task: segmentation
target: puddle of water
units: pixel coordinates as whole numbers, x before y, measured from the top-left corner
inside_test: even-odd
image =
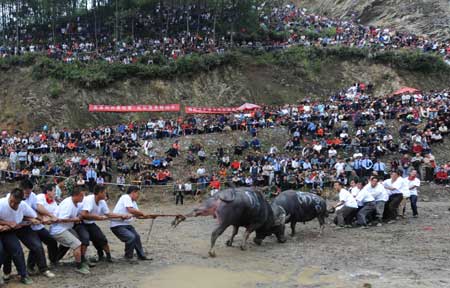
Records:
[[[305,267],[298,275],[297,282],[300,287],[310,286],[319,287],[351,287],[348,282],[341,279],[339,273],[326,274],[322,271],[320,267],[311,266],[313,267]]]
[[[217,288],[229,288],[252,287],[256,286],[259,283],[270,283],[273,279],[268,275],[262,273],[246,271],[234,272],[223,269],[202,267],[182,266],[174,266],[159,272],[159,273],[144,279],[138,287],[143,288],[157,287],[160,288],[208,288],[212,287]]]
[[[232,271],[225,268],[198,267],[185,265],[177,265],[162,270],[158,273],[145,278],[140,283],[139,288],[151,288],[155,287],[162,288],[208,288],[212,287],[217,288],[230,288],[253,287],[259,286],[264,287],[285,287],[295,285],[299,287],[318,287],[341,288],[355,287],[356,281],[349,281],[336,272],[332,273],[325,272],[319,267],[312,266],[303,268],[300,273],[290,270],[291,271],[282,270],[279,272],[263,270],[249,271],[250,266],[236,271]]]

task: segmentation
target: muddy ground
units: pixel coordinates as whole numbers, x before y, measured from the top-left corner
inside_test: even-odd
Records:
[[[207,258],[210,233],[215,225],[215,220],[211,218],[198,218],[188,220],[175,229],[170,228],[171,219],[157,219],[154,225],[150,241],[145,243],[150,221],[136,221],[135,225],[140,233],[145,247],[154,261],[133,265],[118,261],[112,264],[103,263],[91,270],[92,275],[85,277],[74,273],[70,258],[65,259],[66,263],[54,270],[58,277],[50,281],[42,277],[33,277],[35,283],[32,287],[90,287],[139,288],[156,287],[160,288],[183,287],[203,288],[210,287],[220,288],[249,287],[444,287],[450,287],[450,265],[449,257],[450,245],[449,202],[442,199],[419,203],[420,218],[414,219],[409,217],[396,223],[366,230],[356,229],[337,230],[328,225],[323,236],[319,237],[318,223],[314,221],[298,227],[299,234],[294,237],[289,237],[287,243],[279,245],[274,238],[269,238],[259,247],[251,243],[248,251],[242,251],[238,248],[242,235],[241,230],[233,247],[226,247],[225,243],[232,230],[227,230],[219,239],[217,245],[217,258]],[[183,207],[168,203],[156,206],[146,206],[148,212],[181,213],[189,211],[194,205],[192,201]],[[102,223],[113,250],[113,256],[120,258],[124,246],[111,233],[107,227],[106,223]],[[7,287],[20,287],[15,279]],[[90,247],[89,254],[94,252]]]

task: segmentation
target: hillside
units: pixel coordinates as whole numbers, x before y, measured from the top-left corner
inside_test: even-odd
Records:
[[[47,77],[39,80],[32,78],[32,67],[13,67],[0,75],[0,85],[1,89],[0,106],[4,109],[0,116],[1,128],[27,129],[34,129],[44,124],[55,125],[61,127],[85,127],[103,123],[114,123],[131,119],[135,120],[149,118],[150,114],[93,114],[88,112],[88,104],[153,104],[176,103],[205,106],[210,105],[239,105],[247,101],[262,104],[276,104],[295,103],[304,97],[319,98],[328,97],[338,89],[344,88],[355,82],[370,82],[374,84],[376,95],[385,95],[402,86],[407,85],[427,90],[445,88],[450,79],[449,73],[427,73],[394,68],[390,65],[378,64],[364,60],[352,60],[328,59],[324,61],[312,61],[305,59],[283,65],[274,65],[255,60],[251,58],[236,65],[223,66],[210,71],[197,73],[192,76],[177,76],[170,79],[159,79],[148,80],[140,78],[129,78],[111,83],[103,88],[91,89],[82,84]],[[150,117],[160,117],[157,113]]]
[[[328,15],[333,17],[342,18],[351,17],[353,14],[360,19],[362,24],[381,26],[414,33],[420,35],[437,36],[445,39],[450,36],[448,28],[450,24],[450,6],[448,1],[444,0],[357,0],[324,0],[320,1],[310,0],[302,0],[300,1],[294,1],[299,5],[306,8],[311,12]]]

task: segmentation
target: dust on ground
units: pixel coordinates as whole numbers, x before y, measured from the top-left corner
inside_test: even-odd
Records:
[[[216,224],[213,218],[197,218],[188,220],[175,229],[170,228],[172,219],[165,218],[156,219],[148,244],[146,235],[150,225],[150,220],[140,220],[135,222],[143,243],[153,261],[130,264],[118,260],[123,253],[123,245],[110,231],[106,223],[100,223],[109,240],[116,260],[113,264],[100,263],[96,268],[91,268],[91,276],[81,276],[74,273],[74,267],[70,264],[71,258],[65,259],[66,263],[54,270],[58,277],[53,280],[35,276],[33,287],[106,287],[117,288],[178,287],[185,288],[228,287],[374,287],[450,287],[449,249],[450,245],[449,202],[440,200],[432,202],[419,202],[420,218],[416,219],[409,217],[396,223],[369,229],[350,229],[338,230],[328,225],[323,235],[319,238],[319,226],[317,221],[310,222],[305,225],[299,224],[298,234],[294,237],[288,237],[287,243],[279,244],[274,237],[267,238],[260,247],[251,242],[247,251],[239,250],[242,232],[236,237],[234,247],[226,247],[225,243],[231,232],[230,228],[218,240],[216,246],[217,258],[211,258],[207,256],[210,234]],[[176,206],[171,203],[153,205],[144,210],[150,212],[187,213],[196,203],[190,203],[184,206]],[[20,287],[15,279],[8,287]],[[90,246],[88,253],[93,254],[95,250]]]

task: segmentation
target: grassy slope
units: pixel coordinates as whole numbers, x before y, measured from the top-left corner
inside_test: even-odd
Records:
[[[200,73],[190,77],[178,77],[171,80],[145,80],[132,78],[124,81],[118,81],[102,89],[90,89],[65,81],[50,79],[34,80],[31,76],[31,68],[14,68],[0,75],[0,106],[4,109],[0,116],[1,128],[33,129],[45,123],[66,127],[83,127],[132,119],[148,118],[149,114],[116,115],[112,114],[96,114],[88,113],[87,108],[88,103],[107,104],[140,104],[145,103],[154,104],[175,102],[190,105],[239,105],[246,101],[264,104],[273,104],[294,103],[305,97],[322,98],[339,89],[358,81],[374,83],[377,95],[384,95],[404,85],[413,86],[423,89],[432,89],[445,88],[450,81],[450,75],[423,73],[395,69],[385,65],[369,63],[364,60],[356,61],[345,61],[332,58],[323,61],[305,61],[285,66],[273,65],[268,61],[250,61],[244,59],[238,67],[224,67],[205,73]]]

